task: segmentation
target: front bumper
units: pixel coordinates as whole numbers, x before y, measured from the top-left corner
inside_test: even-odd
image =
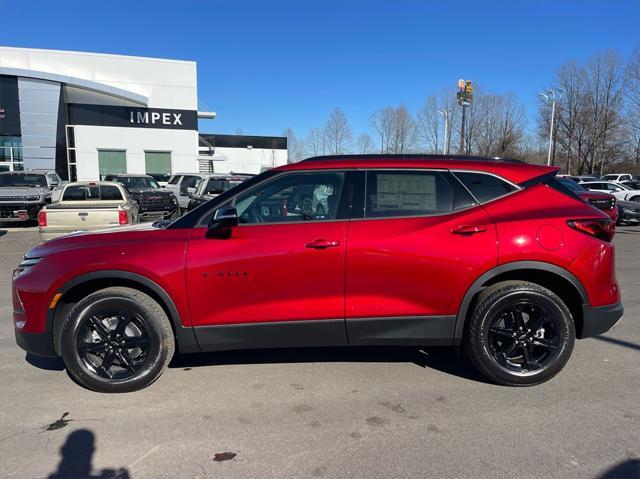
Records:
[[[5,222],[18,222],[32,220],[36,219],[39,211],[43,205],[39,203],[0,203],[0,221]]]
[[[623,315],[624,310],[622,302],[616,304],[598,307],[592,307],[587,305],[583,305],[583,323],[582,330],[578,338],[582,339],[599,335],[608,331],[615,326]]]
[[[57,357],[54,348],[52,336],[49,332],[41,333],[34,333],[22,332],[14,329],[17,345],[28,353],[38,356],[49,357]]]

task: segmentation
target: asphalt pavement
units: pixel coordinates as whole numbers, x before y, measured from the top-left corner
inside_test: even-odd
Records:
[[[10,228],[0,239],[0,478],[203,478],[292,477],[361,478],[431,477],[442,478],[640,478],[640,227],[620,227],[616,236],[618,277],[627,311],[616,329],[601,337],[579,341],[566,368],[554,380],[533,388],[507,388],[486,382],[452,349],[334,349],[211,353],[177,357],[159,380],[144,391],[113,396],[86,391],[69,379],[60,361],[28,357],[15,345],[11,315],[10,274],[26,250],[38,242],[35,228]]]

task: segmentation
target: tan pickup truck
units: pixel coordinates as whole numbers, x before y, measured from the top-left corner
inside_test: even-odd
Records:
[[[43,242],[68,233],[93,230],[130,224],[138,222],[138,205],[131,198],[126,189],[121,184],[114,182],[74,182],[66,185],[61,194],[59,202],[48,205],[38,213],[39,232]]]

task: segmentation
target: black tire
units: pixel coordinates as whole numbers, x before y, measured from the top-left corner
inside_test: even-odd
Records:
[[[530,386],[540,384],[552,378],[565,366],[572,352],[575,339],[575,326],[570,312],[565,303],[553,292],[537,284],[520,281],[505,281],[489,287],[479,295],[474,312],[467,325],[463,342],[464,350],[475,367],[490,380],[501,385],[516,386]]]
[[[159,304],[146,294],[134,289],[123,287],[110,287],[91,294],[77,303],[64,321],[61,330],[61,353],[68,372],[80,385],[92,390],[105,393],[128,392],[139,390],[153,383],[162,373],[173,356],[175,345],[173,332],[167,315]]]

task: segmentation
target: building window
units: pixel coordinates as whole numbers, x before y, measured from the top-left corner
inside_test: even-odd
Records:
[[[10,136],[0,136],[0,172],[5,171],[20,171],[24,170],[22,148],[22,141],[20,136]]]
[[[122,174],[126,173],[126,150],[98,150],[99,170],[100,180],[103,180],[106,175],[113,174]]]
[[[167,182],[171,176],[171,152],[161,151],[145,151],[145,173],[152,176],[156,181],[163,182]]]

